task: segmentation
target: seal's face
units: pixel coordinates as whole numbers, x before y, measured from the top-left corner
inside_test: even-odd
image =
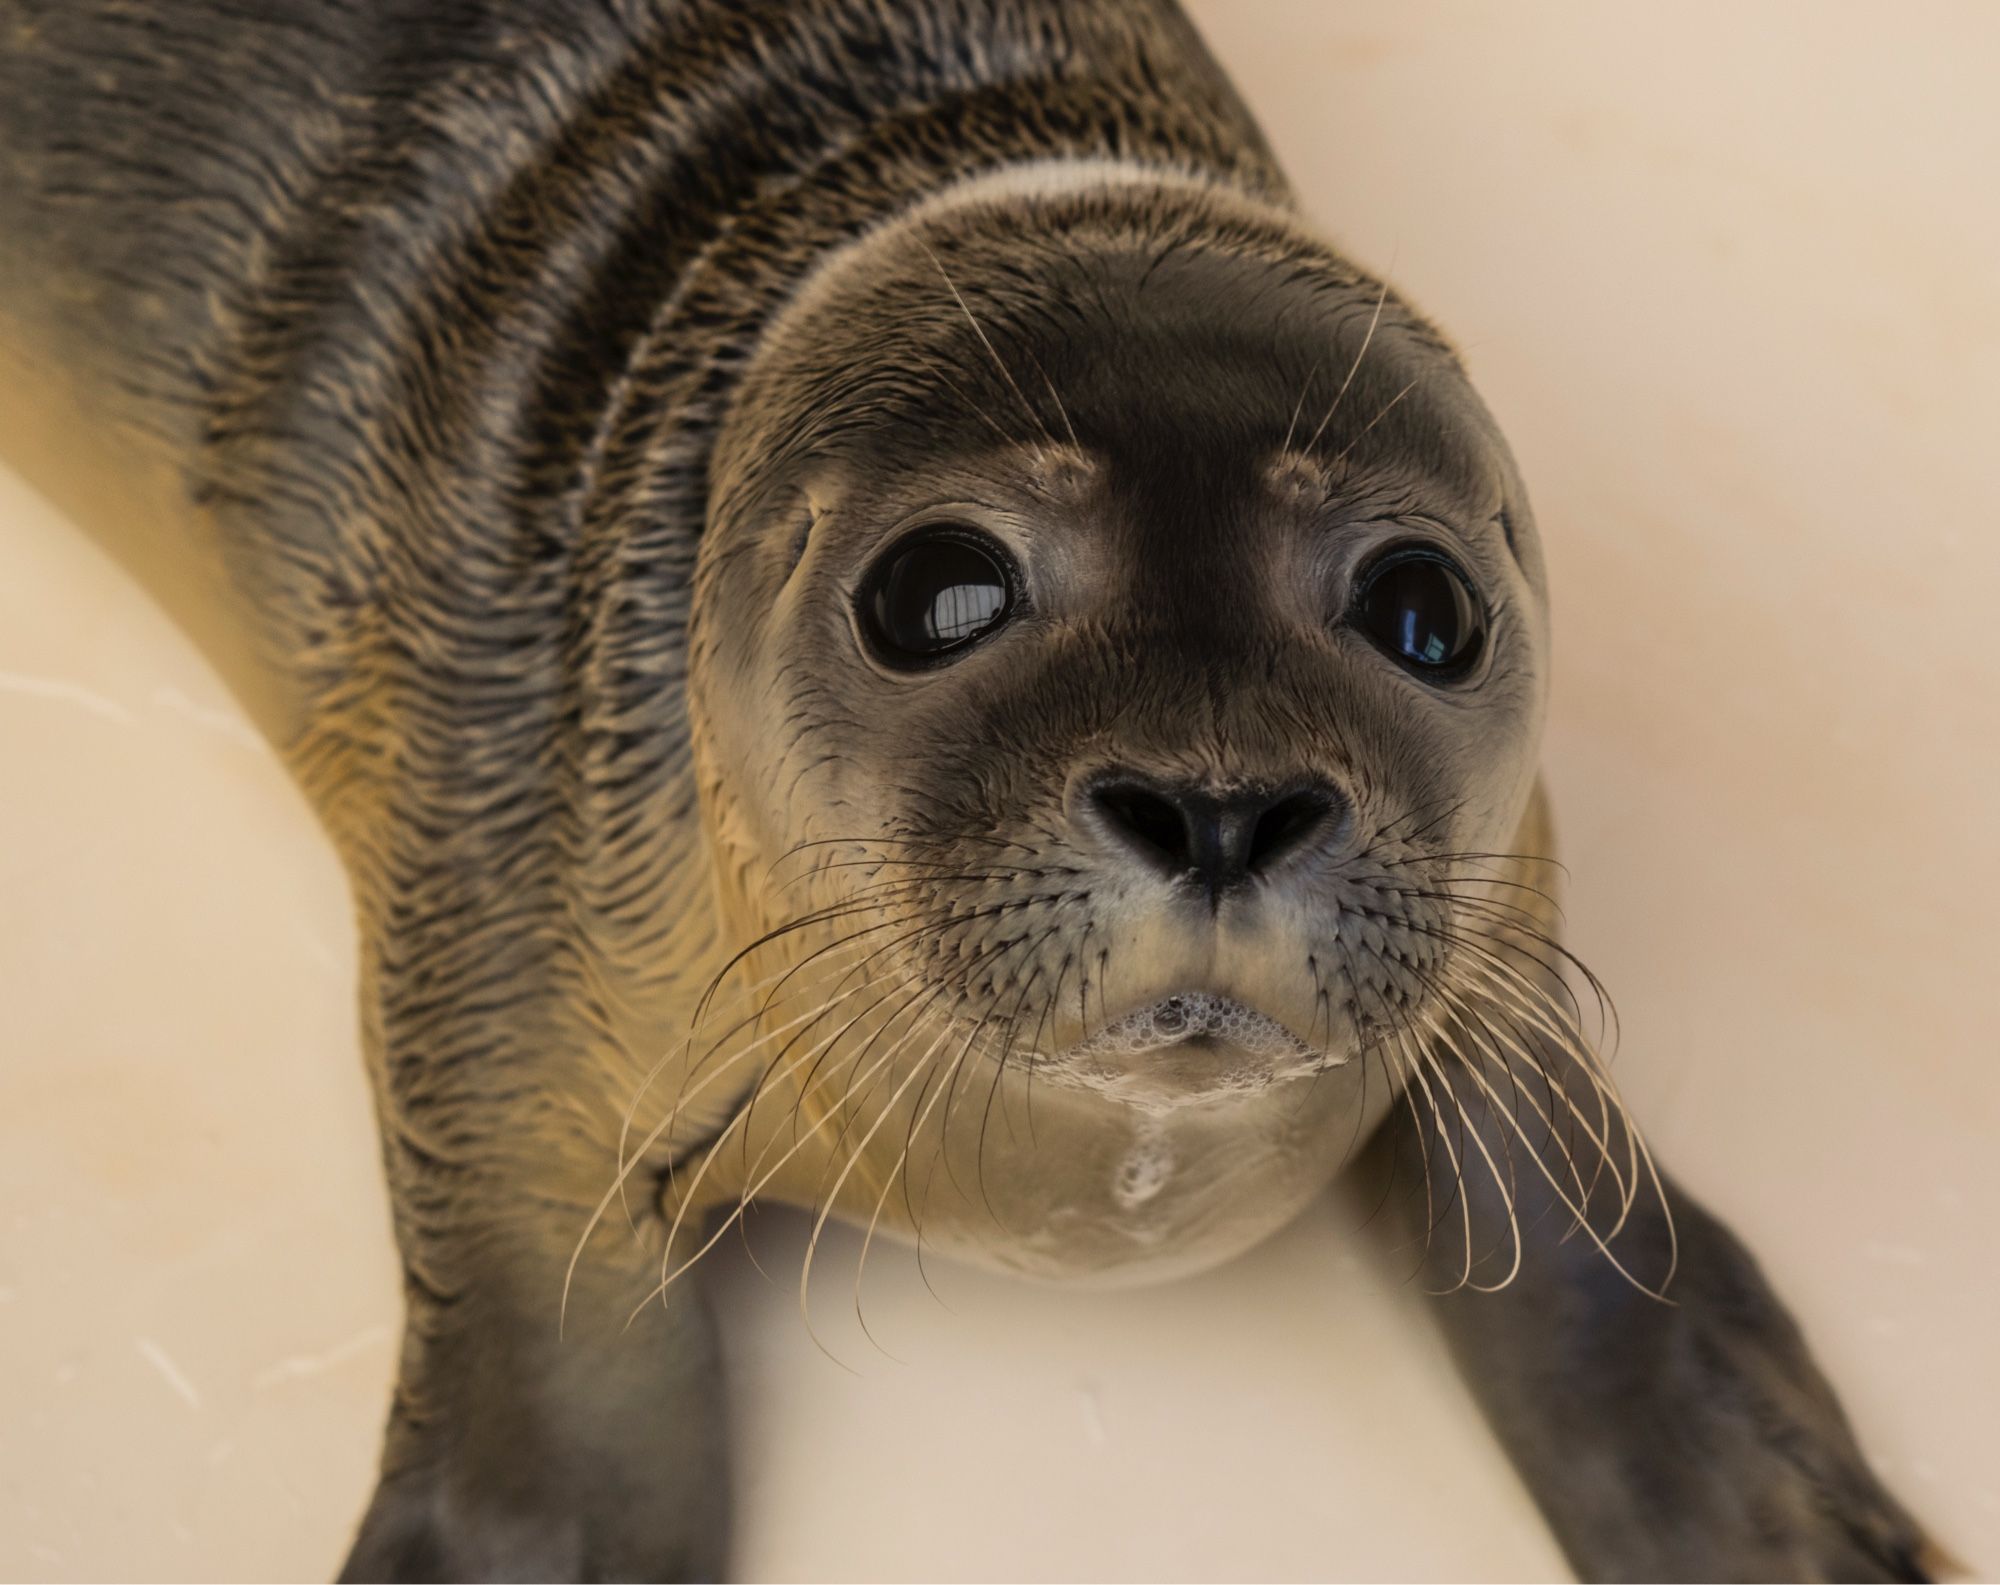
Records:
[[[1532,787],[1545,669],[1538,565],[1511,464],[1453,361],[1418,322],[1326,255],[1137,243],[1080,221],[1033,240],[983,234],[962,224],[880,240],[812,286],[764,346],[717,462],[717,507],[697,598],[693,705],[720,881],[743,938],[777,928],[811,1039],[827,1043],[810,1071],[847,1073],[808,1117],[852,1107],[846,1150],[882,1117],[896,1151],[1020,1086],[1046,1138],[1004,1174],[1045,1233],[1051,1215],[1143,1224],[1177,1164],[1208,1151],[1227,1163],[1172,1220],[1211,1229],[1216,1254],[1289,1211],[1338,1166],[1343,1143],[1394,1091],[1366,1095],[1364,1053],[1395,1053],[1435,1001],[1475,902],[1462,856],[1505,851]],[[1071,1266],[1069,1251],[1012,1250],[1015,1263]],[[1080,1235],[1090,1263],[1133,1258]]]

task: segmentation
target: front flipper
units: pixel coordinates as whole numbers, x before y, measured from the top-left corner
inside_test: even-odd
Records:
[[[592,1238],[560,1338],[557,1318],[568,1251],[538,1239],[532,1255],[474,1224],[461,1227],[463,1284],[449,1299],[411,1285],[402,1371],[390,1416],[381,1479],[340,1577],[345,1580],[680,1580],[717,1578],[726,1560],[728,1491],[717,1349],[708,1308],[693,1283],[676,1284],[670,1309],[653,1300],[626,1328],[626,1320],[655,1277],[621,1219]]]
[[[1418,1125],[1408,1109],[1378,1137],[1372,1155],[1394,1180],[1386,1203],[1400,1249],[1427,1244],[1422,1281],[1440,1292],[1435,1308],[1463,1374],[1579,1575],[1586,1580],[1927,1580],[1947,1566],[1917,1524],[1871,1473],[1841,1409],[1792,1320],[1739,1240],[1666,1177],[1640,1190],[1608,1247],[1629,1275],[1621,1274],[1530,1163],[1537,1151],[1567,1189],[1575,1184],[1546,1130],[1500,1119],[1473,1083],[1456,1083],[1467,1114],[1417,1144]],[[1497,1283],[1514,1258],[1506,1184],[1522,1242],[1518,1273],[1496,1292],[1460,1284],[1470,1247],[1472,1282]],[[1592,1200],[1591,1225],[1608,1236],[1618,1217],[1601,1192]],[[1434,1193],[1427,1198],[1415,1164],[1427,1149]],[[1500,1171],[1489,1172],[1471,1139],[1485,1140]],[[1454,1153],[1472,1162],[1454,1191]],[[1637,1284],[1657,1285],[1675,1267],[1662,1300]],[[1613,1151],[1622,1155],[1622,1130],[1613,1115]]]

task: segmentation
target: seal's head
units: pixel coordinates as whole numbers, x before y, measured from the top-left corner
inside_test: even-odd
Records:
[[[1542,573],[1526,505],[1506,449],[1451,353],[1426,323],[1283,215],[1191,183],[1109,184],[1094,190],[948,197],[842,250],[809,279],[759,344],[717,448],[691,646],[691,697],[706,818],[731,923],[746,941],[773,930],[784,992],[769,1004],[769,1087],[882,1191],[911,1143],[979,1133],[983,1187],[927,1197],[994,1205],[999,1221],[932,1209],[924,1233],[1040,1270],[1216,1258],[1283,1220],[1337,1168],[1345,1144],[1395,1090],[1361,1081],[1373,1052],[1391,1073],[1422,1019],[1435,1015],[1454,953],[1485,932],[1467,856],[1505,851],[1531,794],[1547,672]]]

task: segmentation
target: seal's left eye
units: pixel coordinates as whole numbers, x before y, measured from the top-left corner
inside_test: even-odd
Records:
[[[884,660],[903,666],[928,664],[968,647],[1004,623],[1013,612],[1015,597],[1005,552],[981,534],[957,526],[924,530],[894,545],[865,579],[859,603],[863,629]]]
[[[1360,577],[1351,619],[1376,645],[1416,675],[1441,681],[1462,677],[1472,669],[1484,645],[1487,624],[1484,609],[1474,593],[1471,579],[1450,558],[1428,548],[1400,547],[1378,558]]]

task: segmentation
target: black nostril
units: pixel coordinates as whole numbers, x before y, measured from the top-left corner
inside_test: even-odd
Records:
[[[1305,789],[1280,796],[1259,814],[1251,828],[1245,868],[1255,872],[1279,860],[1304,843],[1332,819],[1338,807],[1333,797],[1319,789]]]
[[[1114,782],[1097,787],[1091,796],[1118,836],[1178,871],[1191,867],[1192,859],[1187,822],[1181,809],[1173,801],[1135,782]]]
[[[1164,783],[1126,775],[1104,779],[1088,794],[1107,834],[1159,871],[1198,878],[1213,897],[1275,867],[1307,846],[1328,841],[1342,826],[1343,800],[1325,784],[1217,792],[1198,784]]]

